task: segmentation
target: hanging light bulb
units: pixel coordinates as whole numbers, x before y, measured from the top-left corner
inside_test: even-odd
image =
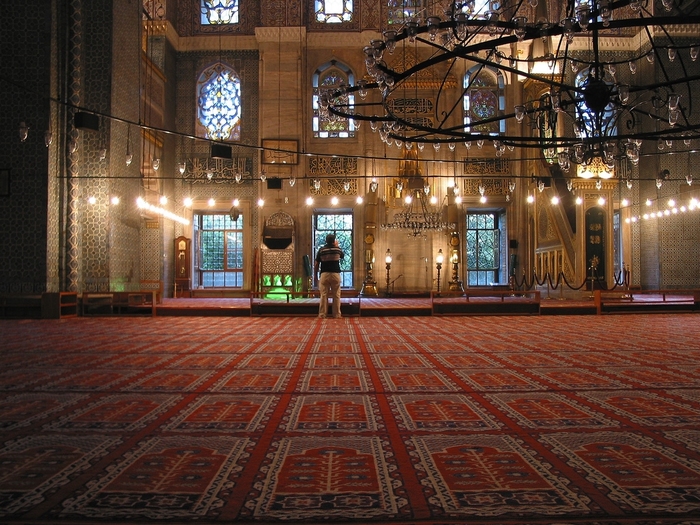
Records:
[[[343,186],[345,192],[347,193],[350,191],[351,185],[349,180],[345,180]]]
[[[107,149],[105,148],[101,148],[99,154],[99,159],[100,161],[104,161],[106,158],[107,153]]]
[[[265,169],[260,172],[260,180],[263,182],[265,182],[267,177]]]
[[[237,183],[240,183],[242,178],[242,174],[240,171],[236,170],[234,177],[234,178]]]
[[[161,162],[159,158],[154,158],[152,161],[152,166],[153,170],[157,172],[159,170],[160,166],[160,162]]]
[[[178,164],[178,169],[180,174],[184,174],[186,169],[186,162],[182,161]]]
[[[294,187],[294,186],[296,182],[296,178],[293,176],[291,176],[288,182],[290,187]]]
[[[423,188],[423,191],[425,195],[429,195],[430,193],[430,185],[426,183]]]
[[[372,177],[370,184],[370,192],[372,192],[372,193],[376,192],[378,187],[378,183],[376,177]]]
[[[21,142],[25,142],[28,136],[29,127],[28,127],[24,121],[21,121],[19,127],[19,137]]]
[[[74,154],[77,150],[78,148],[78,144],[76,140],[75,139],[71,139],[68,144],[68,150],[70,154]]]
[[[692,185],[693,179],[693,178],[692,174],[688,173],[686,176],[686,181],[689,186]]]
[[[47,148],[52,144],[53,140],[53,135],[51,131],[47,130],[44,134],[44,139],[45,145]]]
[[[320,190],[321,184],[321,183],[320,179],[314,179],[313,182],[314,189],[317,191]]]
[[[133,159],[133,155],[131,151],[130,132],[130,125],[127,129],[127,139],[126,148],[125,163],[127,167],[132,163]]]

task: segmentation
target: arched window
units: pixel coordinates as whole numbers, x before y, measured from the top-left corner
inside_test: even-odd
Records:
[[[349,86],[354,84],[354,76],[350,69],[342,63],[333,60],[318,68],[314,73],[312,79],[313,92],[312,101],[313,114],[312,125],[315,138],[345,138],[354,137],[355,125],[353,119],[339,118],[328,111],[326,101],[333,89],[343,85]],[[331,101],[337,105],[343,105],[350,108],[354,108],[354,95],[349,94]]]
[[[317,22],[326,23],[336,23],[349,22],[352,20],[353,12],[353,0],[315,0],[315,14]]]
[[[239,0],[200,0],[201,22],[202,25],[237,24],[239,20]]]
[[[479,65],[472,68],[467,72],[464,78],[464,85],[465,93],[463,98],[464,118],[464,124],[465,132],[478,133],[490,135],[496,135],[505,133],[505,119],[489,121],[503,115],[505,110],[504,77],[500,71]]]
[[[221,63],[217,63],[205,69],[199,76],[196,89],[197,97],[197,135],[210,139],[235,141],[240,139],[241,105],[241,92],[240,79],[234,70]]]

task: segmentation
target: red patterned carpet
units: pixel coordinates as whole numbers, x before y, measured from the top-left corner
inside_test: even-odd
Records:
[[[78,318],[55,321],[0,321],[0,521],[7,523],[319,523],[328,522],[425,524],[700,524],[700,317],[692,313],[617,316],[354,318],[320,320],[308,318]]]

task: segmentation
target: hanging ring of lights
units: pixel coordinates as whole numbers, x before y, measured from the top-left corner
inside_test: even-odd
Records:
[[[406,23],[401,30],[389,30],[362,49],[370,81],[363,79],[354,86],[339,86],[320,97],[322,109],[334,117],[369,121],[372,131],[379,131],[382,141],[438,145],[491,141],[500,157],[504,150],[518,148],[540,150],[548,160],[559,162],[567,172],[571,163],[587,164],[598,157],[608,164],[625,157],[637,164],[643,143],[682,139],[686,146],[700,137],[700,120],[698,110],[693,108],[693,96],[700,92],[700,76],[696,65],[700,43],[697,31],[687,34],[688,28],[700,24],[700,16],[691,2],[663,0],[663,13],[655,14],[653,3],[636,0],[568,0],[561,22],[527,22],[537,2],[500,3],[499,9],[473,13],[474,2],[452,2],[445,19],[430,15],[425,21],[414,19]],[[458,59],[540,83],[548,96],[527,101],[513,108],[465,126],[461,101],[471,86],[456,91],[460,97],[452,100],[446,86]],[[396,110],[405,106],[391,102],[419,84],[418,76],[437,68],[442,70],[442,84],[435,95],[436,100],[447,100],[441,107],[451,108],[436,114],[432,124]],[[644,49],[621,60],[609,58],[600,48],[600,38],[626,32],[647,36]],[[399,68],[405,62],[397,59],[391,67],[384,59],[401,43],[422,43],[432,53],[425,60]],[[636,75],[636,63],[658,61],[658,79],[634,85],[620,81],[618,67],[630,66],[630,76],[640,80],[648,75]],[[552,45],[544,54],[526,58],[507,56],[500,50],[513,46],[534,45],[539,38]],[[546,137],[514,132],[526,117],[534,123],[547,119],[555,132]],[[475,129],[506,121],[508,133],[483,133]],[[572,45],[577,36],[591,40],[590,49],[583,50]],[[361,102],[348,104],[348,94],[359,92]],[[535,72],[533,65],[547,64],[545,74]],[[374,89],[379,95],[367,101],[367,93]],[[689,4],[690,13],[683,12],[683,3]]]

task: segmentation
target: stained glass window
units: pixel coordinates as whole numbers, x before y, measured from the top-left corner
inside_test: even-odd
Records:
[[[463,100],[465,132],[478,133],[493,135],[505,133],[505,119],[498,119],[503,115],[505,108],[504,81],[502,72],[481,66],[476,66],[468,71],[464,78],[464,86],[465,92]]]
[[[352,20],[353,12],[353,0],[315,0],[315,9],[316,21],[324,23],[336,23],[349,22]]]
[[[239,21],[239,4],[238,0],[200,0],[201,22],[202,25],[235,24]]]
[[[341,118],[328,111],[329,98],[333,90],[343,85],[354,85],[354,76],[348,67],[341,63],[332,61],[325,64],[315,71],[312,78],[313,93],[312,98],[312,107],[313,111],[312,126],[315,138],[345,138],[354,137],[356,125],[352,119]],[[331,101],[334,105],[343,106],[350,108],[354,108],[354,95],[349,94],[338,97]]]
[[[218,63],[202,71],[197,83],[197,135],[216,140],[222,140],[235,141],[240,139],[241,101],[241,91],[240,80],[236,72],[223,64]]]

